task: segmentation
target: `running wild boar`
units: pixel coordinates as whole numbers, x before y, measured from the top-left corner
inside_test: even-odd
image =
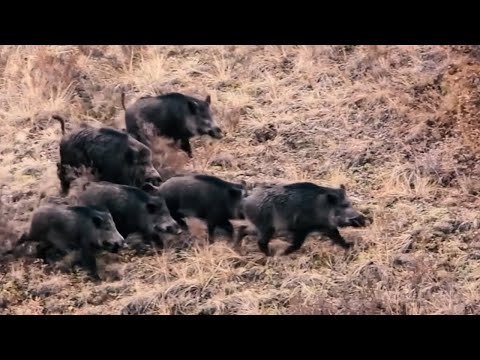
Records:
[[[346,249],[350,248],[353,244],[346,242],[337,229],[345,226],[362,227],[366,226],[366,218],[353,208],[346,194],[346,188],[342,185],[338,188],[333,188],[318,186],[312,183],[302,182],[286,185],[275,185],[256,188],[251,193],[242,203],[242,211],[247,221],[254,225],[258,238],[259,249],[267,256],[271,255],[268,245],[275,232],[286,231],[293,235],[293,242],[284,252],[285,256],[300,249],[308,235],[312,232],[320,232],[326,235],[336,244]],[[236,248],[240,247],[242,239],[246,234],[251,233],[248,226],[242,225],[239,229],[234,245]]]
[[[60,145],[60,161],[57,165],[57,174],[60,181],[63,195],[68,195],[71,183],[76,177],[70,169],[74,170],[82,167],[91,168],[96,180],[135,186],[142,186],[146,183],[160,184],[161,178],[157,170],[152,166],[152,154],[150,149],[124,132],[111,128],[95,128],[88,126],[83,126],[65,136],[64,119],[56,115],[52,117],[61,122],[63,136]]]
[[[37,209],[32,218],[29,231],[20,238],[17,245],[29,241],[37,243],[37,256],[45,261],[49,261],[49,255],[52,251],[63,256],[67,255],[70,251],[80,250],[81,262],[93,279],[99,280],[95,255],[98,250],[103,248],[114,251],[125,245],[125,240],[117,230],[113,220],[111,214],[103,209],[94,207],[77,206],[46,205]]]
[[[167,206],[163,197],[159,195],[152,195],[139,188],[106,182],[91,182],[84,185],[84,191],[78,195],[78,203],[82,205],[104,207],[111,213],[116,226],[120,234],[125,238],[129,235],[135,233],[141,234],[146,242],[154,242],[162,246],[161,233],[179,234],[182,230],[171,216]],[[146,183],[145,187],[151,191],[152,185]]]
[[[163,183],[156,191],[163,195],[172,216],[181,227],[188,228],[184,218],[189,216],[201,219],[207,223],[208,231],[208,239],[211,244],[214,240],[214,232],[217,227],[223,230],[232,238],[234,230],[232,225],[229,220],[243,217],[239,211],[240,200],[245,196],[246,192],[244,183],[232,183],[210,175],[182,175],[172,177]]]
[[[122,91],[122,105],[125,111],[125,121],[127,132],[144,144],[150,147],[150,143],[149,136],[146,132],[146,125],[152,125],[154,130],[154,136],[160,136],[173,139],[176,142],[180,142],[180,148],[187,153],[189,157],[193,157],[190,143],[190,139],[196,136],[207,135],[216,139],[221,139],[223,136],[220,128],[213,119],[210,107],[211,101],[209,94],[204,101],[193,97],[178,93],[169,93],[157,96],[146,96],[140,98],[126,109],[124,99],[125,95]]]

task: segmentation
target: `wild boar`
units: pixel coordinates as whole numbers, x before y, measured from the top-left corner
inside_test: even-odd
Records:
[[[68,195],[71,182],[76,178],[69,169],[77,169],[83,167],[90,167],[97,180],[135,186],[141,186],[146,183],[151,183],[158,186],[162,179],[152,164],[152,155],[150,149],[124,132],[111,128],[95,128],[88,126],[84,126],[66,135],[64,128],[64,119],[56,114],[53,118],[61,122],[63,136],[60,145],[60,160],[57,164],[57,174],[60,181],[63,195]]]
[[[80,250],[81,262],[95,280],[99,280],[95,255],[98,250],[104,248],[114,251],[124,246],[125,240],[115,227],[111,214],[103,209],[95,207],[79,206],[46,205],[37,209],[32,218],[29,231],[23,234],[17,243],[19,245],[27,241],[37,242],[37,256],[45,260],[49,260],[48,251],[52,250],[64,256],[72,251]]]
[[[146,242],[153,242],[163,245],[161,237],[161,233],[166,233],[179,234],[182,230],[171,216],[164,198],[160,195],[153,196],[139,188],[106,182],[91,182],[84,185],[84,191],[78,194],[78,203],[82,205],[104,207],[111,213],[116,226],[120,234],[126,238],[129,234],[137,233],[141,234]],[[147,184],[143,187],[150,189],[151,185]]]
[[[353,208],[346,194],[346,190],[344,184],[337,188],[323,187],[307,182],[301,182],[285,185],[275,185],[255,188],[242,202],[241,207],[246,220],[253,225],[258,236],[258,247],[267,256],[271,255],[268,245],[275,232],[286,231],[293,235],[293,242],[283,253],[287,255],[300,249],[308,235],[312,232],[320,232],[326,235],[336,244],[346,249],[350,248],[352,244],[347,242],[339,233],[338,228],[347,226],[362,227],[366,226],[366,218]],[[244,225],[239,228],[234,245],[237,249],[241,244],[243,237],[250,232],[248,226]]]
[[[122,105],[125,111],[125,121],[127,132],[144,144],[151,148],[149,137],[145,130],[147,125],[153,125],[154,132],[153,136],[160,136],[173,139],[176,142],[180,142],[180,147],[191,158],[193,157],[190,142],[189,140],[195,136],[207,135],[216,139],[221,139],[223,136],[222,131],[213,118],[210,107],[212,98],[208,95],[205,100],[199,99],[179,93],[169,93],[157,96],[145,96],[140,98],[126,109],[124,99],[125,95],[122,91]]]
[[[208,239],[210,243],[214,243],[214,232],[217,227],[225,231],[232,239],[234,230],[232,225],[229,219],[238,219],[242,216],[239,210],[240,201],[246,194],[245,183],[232,183],[210,175],[184,175],[182,176],[175,176],[169,179],[159,186],[156,191],[163,195],[172,216],[182,228],[188,228],[184,218],[190,216],[206,221],[208,229]]]

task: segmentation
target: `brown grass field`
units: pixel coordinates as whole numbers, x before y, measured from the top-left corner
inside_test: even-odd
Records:
[[[193,141],[193,161],[159,142],[154,159],[166,176],[176,171],[202,172],[249,183],[309,181],[324,185],[345,185],[356,207],[373,217],[374,223],[366,229],[345,229],[340,232],[356,246],[348,253],[316,234],[310,235],[302,249],[288,257],[276,256],[267,259],[259,252],[254,237],[245,238],[243,254],[235,252],[227,241],[220,239],[213,245],[206,244],[205,225],[191,218],[191,233],[180,239],[172,238],[165,251],[154,250],[138,256],[131,253],[103,254],[99,257],[101,284],[92,283],[81,269],[70,271],[42,263],[31,256],[0,259],[0,314],[478,314],[480,310],[480,223],[479,218],[480,172],[479,151],[480,69],[478,48],[471,46],[4,46],[0,47],[0,196],[0,247],[8,250],[27,227],[33,211],[41,202],[58,200],[59,182],[55,175],[61,129],[49,115],[59,113],[68,118],[67,131],[82,121],[124,128],[120,91],[125,88],[127,105],[142,95],[173,91],[204,97],[210,93],[215,117],[228,134],[223,140],[200,138]],[[285,239],[277,238],[271,244],[278,251],[286,246]]]

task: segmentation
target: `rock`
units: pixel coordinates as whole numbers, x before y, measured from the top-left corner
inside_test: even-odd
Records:
[[[261,128],[255,129],[253,133],[255,139],[258,143],[262,143],[271,140],[275,139],[278,133],[277,130],[273,124],[269,124]]]
[[[220,154],[214,157],[210,162],[210,166],[219,166],[227,168],[233,166],[234,157],[232,155],[224,153],[225,154]]]
[[[454,232],[455,228],[452,223],[448,222],[443,222],[434,226],[433,229],[434,231],[439,232],[445,234],[450,234],[450,233]]]
[[[100,305],[107,301],[108,299],[108,293],[105,290],[101,291],[93,291],[87,299],[87,303],[93,305]]]
[[[437,272],[437,278],[440,280],[448,280],[452,278],[452,274],[447,271],[442,269]]]
[[[409,253],[413,248],[413,245],[415,241],[414,238],[409,238],[402,246],[400,252],[403,254]]]
[[[0,294],[0,309],[8,308],[7,307],[11,301],[11,296],[8,295],[4,293],[5,294]]]
[[[393,265],[396,266],[415,266],[416,264],[416,260],[412,255],[408,254],[400,254],[396,256],[395,256],[393,260]]]
[[[259,269],[253,268],[243,272],[239,275],[242,280],[246,280],[247,281],[252,282],[260,280],[265,277],[265,274]]]
[[[209,305],[211,306],[206,306],[199,311],[198,314],[199,315],[213,315],[215,314],[217,310],[215,306],[213,306]]]
[[[470,222],[464,222],[459,224],[458,223],[457,230],[460,232],[465,232],[473,229],[477,227],[477,224]]]
[[[448,206],[454,206],[458,205],[458,199],[454,197],[451,197],[447,198],[443,201],[442,202],[443,205]]]
[[[425,246],[426,250],[430,251],[431,252],[437,252],[439,247],[439,244],[437,242],[433,241],[432,241]]]
[[[26,167],[22,172],[22,175],[31,176],[37,176],[41,174],[42,170],[37,166],[28,166],[30,167]]]
[[[30,290],[30,293],[34,296],[44,298],[49,297],[58,293],[62,290],[65,285],[65,284],[59,281],[57,282],[50,281],[41,284]]]
[[[68,306],[65,304],[58,303],[58,300],[54,299],[47,299],[44,306],[43,313],[46,314],[63,314],[68,311]]]

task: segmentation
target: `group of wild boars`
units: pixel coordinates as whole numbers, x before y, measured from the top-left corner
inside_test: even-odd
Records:
[[[68,195],[72,183],[78,175],[75,169],[90,168],[95,178],[79,187],[74,206],[50,205],[39,208],[33,216],[29,232],[19,242],[37,241],[38,256],[47,260],[54,255],[64,255],[71,250],[80,249],[81,262],[94,278],[98,279],[95,252],[100,249],[115,251],[120,247],[128,247],[126,239],[132,234],[140,234],[144,242],[163,245],[164,234],[178,235],[188,229],[186,218],[193,217],[206,222],[209,243],[214,243],[215,229],[223,230],[237,250],[246,234],[257,234],[259,248],[266,255],[271,255],[268,244],[276,232],[287,231],[293,234],[292,244],[283,252],[287,255],[300,249],[309,233],[318,231],[326,235],[335,243],[346,249],[352,246],[339,234],[338,227],[366,227],[366,218],[353,208],[347,196],[345,187],[329,188],[305,182],[283,185],[257,186],[248,192],[245,181],[235,182],[227,181],[212,175],[175,175],[163,182],[152,161],[151,135],[166,137],[180,142],[180,148],[192,157],[190,139],[195,136],[206,135],[220,140],[224,135],[212,117],[210,95],[203,100],[177,93],[141,97],[126,109],[122,92],[122,105],[125,110],[125,131],[107,127],[94,128],[85,124],[65,135],[65,120],[57,115],[52,116],[60,122],[62,131],[57,172],[63,197]],[[236,238],[231,220],[243,220],[250,224],[240,226]],[[146,134],[146,124],[154,128],[154,134]]]
[[[320,232],[326,235],[336,244],[346,249],[350,248],[352,244],[347,242],[339,233],[338,228],[347,226],[362,227],[366,225],[366,218],[353,208],[347,196],[345,187],[341,185],[339,189],[319,186],[308,182],[292,183],[294,184],[259,187],[254,189],[249,196],[244,199],[241,203],[243,216],[255,227],[251,230],[247,225],[243,225],[239,228],[234,246],[238,249],[244,236],[253,232],[257,234],[259,248],[265,255],[270,256],[269,243],[275,233],[282,231],[290,232],[293,236],[291,245],[283,252],[285,256],[300,249],[306,238],[311,232]]]
[[[203,100],[178,93],[169,93],[157,96],[145,96],[140,98],[126,109],[124,100],[125,95],[122,91],[122,105],[125,111],[125,115],[126,131],[142,143],[150,147],[149,134],[146,133],[146,126],[153,125],[154,135],[170,138],[177,142],[180,142],[180,148],[190,156],[188,157],[193,157],[192,151],[190,143],[190,139],[195,136],[207,135],[218,140],[222,138],[222,131],[213,119],[210,107],[211,103],[211,98],[208,94],[205,100]]]
[[[285,256],[300,249],[306,238],[311,232],[320,232],[327,236],[336,244],[348,250],[352,245],[341,236],[338,229],[344,227],[364,227],[367,223],[366,217],[354,208],[346,193],[344,184],[338,188],[324,187],[308,182],[256,187],[248,195],[245,182],[239,183],[229,182],[210,175],[184,175],[172,177],[157,188],[150,185],[148,192],[163,195],[171,215],[179,225],[186,229],[185,217],[194,217],[205,221],[207,225],[209,242],[213,243],[215,228],[223,229],[233,242],[235,248],[239,249],[244,236],[248,234],[257,234],[259,249],[267,256],[271,255],[268,244],[276,232],[286,231],[291,233],[293,237],[291,245],[283,252]],[[244,219],[250,224],[240,226],[236,237],[233,239],[234,229],[230,221]]]
[[[158,187],[162,180],[152,161],[152,151],[143,125],[150,124],[155,130],[154,134],[180,141],[180,148],[193,157],[189,141],[193,136],[208,135],[219,140],[222,136],[222,131],[212,118],[210,107],[211,99],[209,95],[203,100],[177,93],[155,96],[148,96],[138,99],[125,113],[126,131],[108,127],[94,127],[83,124],[69,133],[65,133],[65,119],[58,115],[51,116],[61,124],[62,136],[59,146],[59,160],[57,164],[57,175],[60,181],[62,196],[69,195],[71,184],[82,175],[80,170],[89,169],[94,179],[84,185],[77,195],[76,206],[52,205],[40,207],[33,215],[30,230],[16,245],[27,241],[38,242],[37,251],[39,257],[49,260],[52,254],[63,255],[72,250],[80,249],[81,260],[93,277],[98,278],[93,250],[103,248],[110,251],[108,244],[122,244],[129,235],[135,233],[140,234],[145,242],[163,245],[163,234],[180,234],[181,229],[171,214],[164,196]],[[209,220],[209,227],[223,227],[233,234],[233,228],[226,220],[214,212],[211,216],[199,207],[191,207],[194,215]],[[172,188],[168,198],[170,204],[182,185]],[[187,202],[181,200],[182,210],[188,209]],[[176,218],[182,214],[174,207]],[[232,199],[238,196],[233,193],[229,195]],[[200,198],[200,203],[205,204],[205,198]],[[122,104],[125,109],[123,93]],[[171,180],[166,186],[173,185]]]
[[[37,242],[37,257],[41,258],[48,262],[63,257],[76,250],[80,250],[80,261],[89,272],[93,279],[99,280],[95,257],[96,251],[101,249],[115,252],[120,248],[128,247],[126,240],[129,235],[134,233],[141,234],[143,242],[163,245],[162,233],[178,234],[182,232],[179,226],[171,216],[164,198],[158,194],[150,194],[140,188],[100,181],[101,182],[87,182],[81,186],[79,192],[76,196],[76,206],[52,204],[42,206],[35,211],[32,218],[29,232],[23,235],[15,246],[19,246],[26,241]],[[142,187],[152,192],[153,185],[146,184]]]
[[[146,183],[157,185],[161,182],[161,177],[152,164],[152,154],[150,149],[124,132],[111,128],[96,128],[88,126],[84,126],[66,135],[64,129],[64,119],[59,115],[52,116],[61,123],[63,136],[60,142],[60,160],[57,166],[57,174],[61,183],[62,193],[66,195],[74,178],[70,169],[89,167],[94,173],[97,180],[136,186],[141,186]]]
[[[140,98],[129,107],[125,107],[124,99],[125,95],[122,91],[122,105],[125,110],[125,118],[126,130],[124,131],[108,127],[97,128],[85,125],[65,135],[65,121],[63,117],[56,115],[51,116],[60,122],[63,136],[60,142],[60,160],[57,165],[57,174],[60,181],[63,195],[68,194],[71,183],[77,175],[77,168],[90,168],[96,180],[140,187],[147,183],[158,186],[162,179],[152,163],[151,142],[145,126],[152,125],[154,130],[154,135],[172,139],[180,142],[180,148],[192,157],[190,139],[195,136],[208,135],[216,139],[222,139],[222,131],[213,119],[210,107],[212,97],[208,96],[204,100],[178,93],[172,93],[156,96],[145,96]]]
[[[202,220],[207,223],[208,233],[208,239],[211,244],[214,240],[214,233],[217,228],[224,230],[231,239],[234,233],[234,229],[230,221],[232,219],[237,219],[241,217],[239,210],[240,203],[246,192],[245,184],[228,182],[217,177],[206,175],[184,175],[182,176],[174,176],[163,183],[158,189],[152,188],[152,192],[160,194],[164,197],[171,214],[174,219],[185,229],[187,228],[185,217],[194,217]]]
[[[115,251],[124,246],[126,240],[117,230],[114,222],[110,213],[99,208],[90,206],[72,206],[46,205],[37,209],[32,218],[29,231],[20,238],[18,245],[27,241],[37,242],[37,256],[47,261],[55,257],[55,255],[66,256],[70,251],[80,250],[80,261],[94,279],[99,279],[96,262],[95,254],[100,248]]]

